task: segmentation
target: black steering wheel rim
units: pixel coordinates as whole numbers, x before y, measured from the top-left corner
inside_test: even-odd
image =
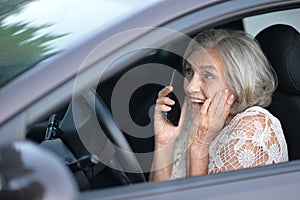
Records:
[[[122,169],[129,172],[121,172],[126,174],[130,183],[147,182],[145,177],[141,166],[138,160],[123,133],[119,128],[115,122],[113,117],[111,113],[101,98],[94,89],[89,89],[91,90],[86,91],[82,96],[85,101],[90,108],[95,110],[98,121],[104,133],[109,140],[117,146],[115,154],[115,157]]]

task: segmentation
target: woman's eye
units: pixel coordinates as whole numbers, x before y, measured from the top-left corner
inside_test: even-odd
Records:
[[[185,69],[185,76],[191,77],[191,75],[192,77],[194,73],[192,68],[188,67],[186,68]]]
[[[214,75],[210,73],[207,73],[204,75],[205,79],[215,79],[215,76]]]

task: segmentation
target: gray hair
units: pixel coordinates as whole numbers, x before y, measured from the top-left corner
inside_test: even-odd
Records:
[[[230,111],[234,114],[242,111],[251,106],[257,106],[266,107],[271,103],[272,95],[277,86],[277,77],[273,69],[261,49],[259,44],[253,37],[242,31],[229,30],[223,29],[210,29],[197,34],[190,43],[184,55],[185,60],[193,50],[200,50],[212,49],[216,50],[223,61],[225,65],[224,76],[228,81],[229,87],[238,94],[237,103],[235,103],[234,108]]]

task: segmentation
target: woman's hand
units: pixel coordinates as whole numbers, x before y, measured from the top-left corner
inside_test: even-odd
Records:
[[[199,115],[194,120],[190,128],[189,135],[189,141],[190,145],[189,148],[189,152],[187,162],[187,172],[188,176],[195,176],[207,174],[209,160],[208,156],[209,146],[211,143],[224,127],[226,119],[229,115],[231,106],[235,100],[233,94],[230,94],[228,90],[222,90],[224,91],[217,92],[212,99],[207,99],[202,106]]]
[[[170,106],[174,105],[175,102],[166,96],[173,90],[173,86],[168,86],[163,89],[159,92],[158,97],[156,103],[154,114],[154,123],[155,145],[155,152],[153,160],[152,168],[152,172],[150,174],[150,180],[155,181],[159,181],[166,180],[170,179],[172,173],[173,161],[173,145],[175,140],[179,135],[181,131],[185,116],[187,105],[186,100],[183,105],[180,118],[179,123],[177,127],[174,126],[169,122],[166,119],[165,113],[171,110]]]
[[[186,111],[187,105],[186,101],[184,102],[178,126],[176,127],[166,120],[165,113],[171,110],[171,106],[174,105],[175,102],[171,99],[167,97],[168,94],[173,91],[173,87],[172,86],[168,86],[164,88],[158,93],[158,98],[156,101],[156,103],[154,115],[154,132],[156,140],[157,147],[161,148],[162,147],[168,146],[169,144],[173,143],[180,133],[184,120],[185,113]]]
[[[216,93],[212,99],[207,99],[204,103],[200,111],[199,116],[195,119],[194,123],[194,128],[191,128],[192,132],[190,136],[193,136],[192,143],[194,145],[209,145],[213,140],[220,132],[223,128],[226,120],[229,115],[231,107],[235,100],[234,95],[230,93],[228,89],[226,89]]]

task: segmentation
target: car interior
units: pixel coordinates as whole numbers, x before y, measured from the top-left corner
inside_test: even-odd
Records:
[[[298,142],[300,137],[297,131],[300,107],[299,96],[300,92],[299,87],[300,80],[298,74],[300,61],[297,55],[300,55],[300,36],[298,31],[291,26],[282,24],[277,24],[266,28],[259,33],[256,37],[269,60],[278,76],[278,86],[273,96],[272,103],[267,109],[281,121],[284,131],[288,146],[289,156],[289,160],[300,159],[300,147]]]
[[[143,57],[127,64],[123,68],[123,70],[99,82],[96,88],[87,92],[51,114],[31,128],[27,134],[27,139],[35,142],[57,154],[73,173],[81,191],[145,182],[148,180],[152,159],[151,154],[145,159],[129,152],[146,154],[154,150],[154,136],[149,133],[144,133],[148,137],[137,137],[127,129],[121,127],[120,123],[114,118],[113,113],[112,99],[115,98],[114,89],[124,74],[138,66],[153,64],[159,66],[156,64],[170,66],[181,73],[182,57],[164,50],[146,50]],[[300,158],[300,136],[297,130],[300,113],[300,67],[300,58],[300,32],[290,25],[281,24],[267,26],[255,36],[276,72],[279,82],[277,90],[274,94],[272,103],[267,109],[281,121],[287,142],[290,160],[296,160]],[[137,88],[130,96],[128,107],[129,117],[138,126],[143,127],[151,125],[151,109],[155,103],[158,91],[165,85],[154,83],[149,83]],[[217,28],[228,28],[240,30],[245,30],[243,18],[236,18],[214,27]],[[94,124],[100,124],[101,135],[94,129]],[[167,84],[171,77],[171,72],[165,79]],[[171,45],[178,45],[178,41],[174,41]],[[126,83],[122,85],[126,88],[130,83]],[[132,169],[124,172],[123,168]],[[116,146],[126,151],[119,150]],[[95,115],[91,114],[94,109]],[[179,85],[181,80],[177,80]]]

